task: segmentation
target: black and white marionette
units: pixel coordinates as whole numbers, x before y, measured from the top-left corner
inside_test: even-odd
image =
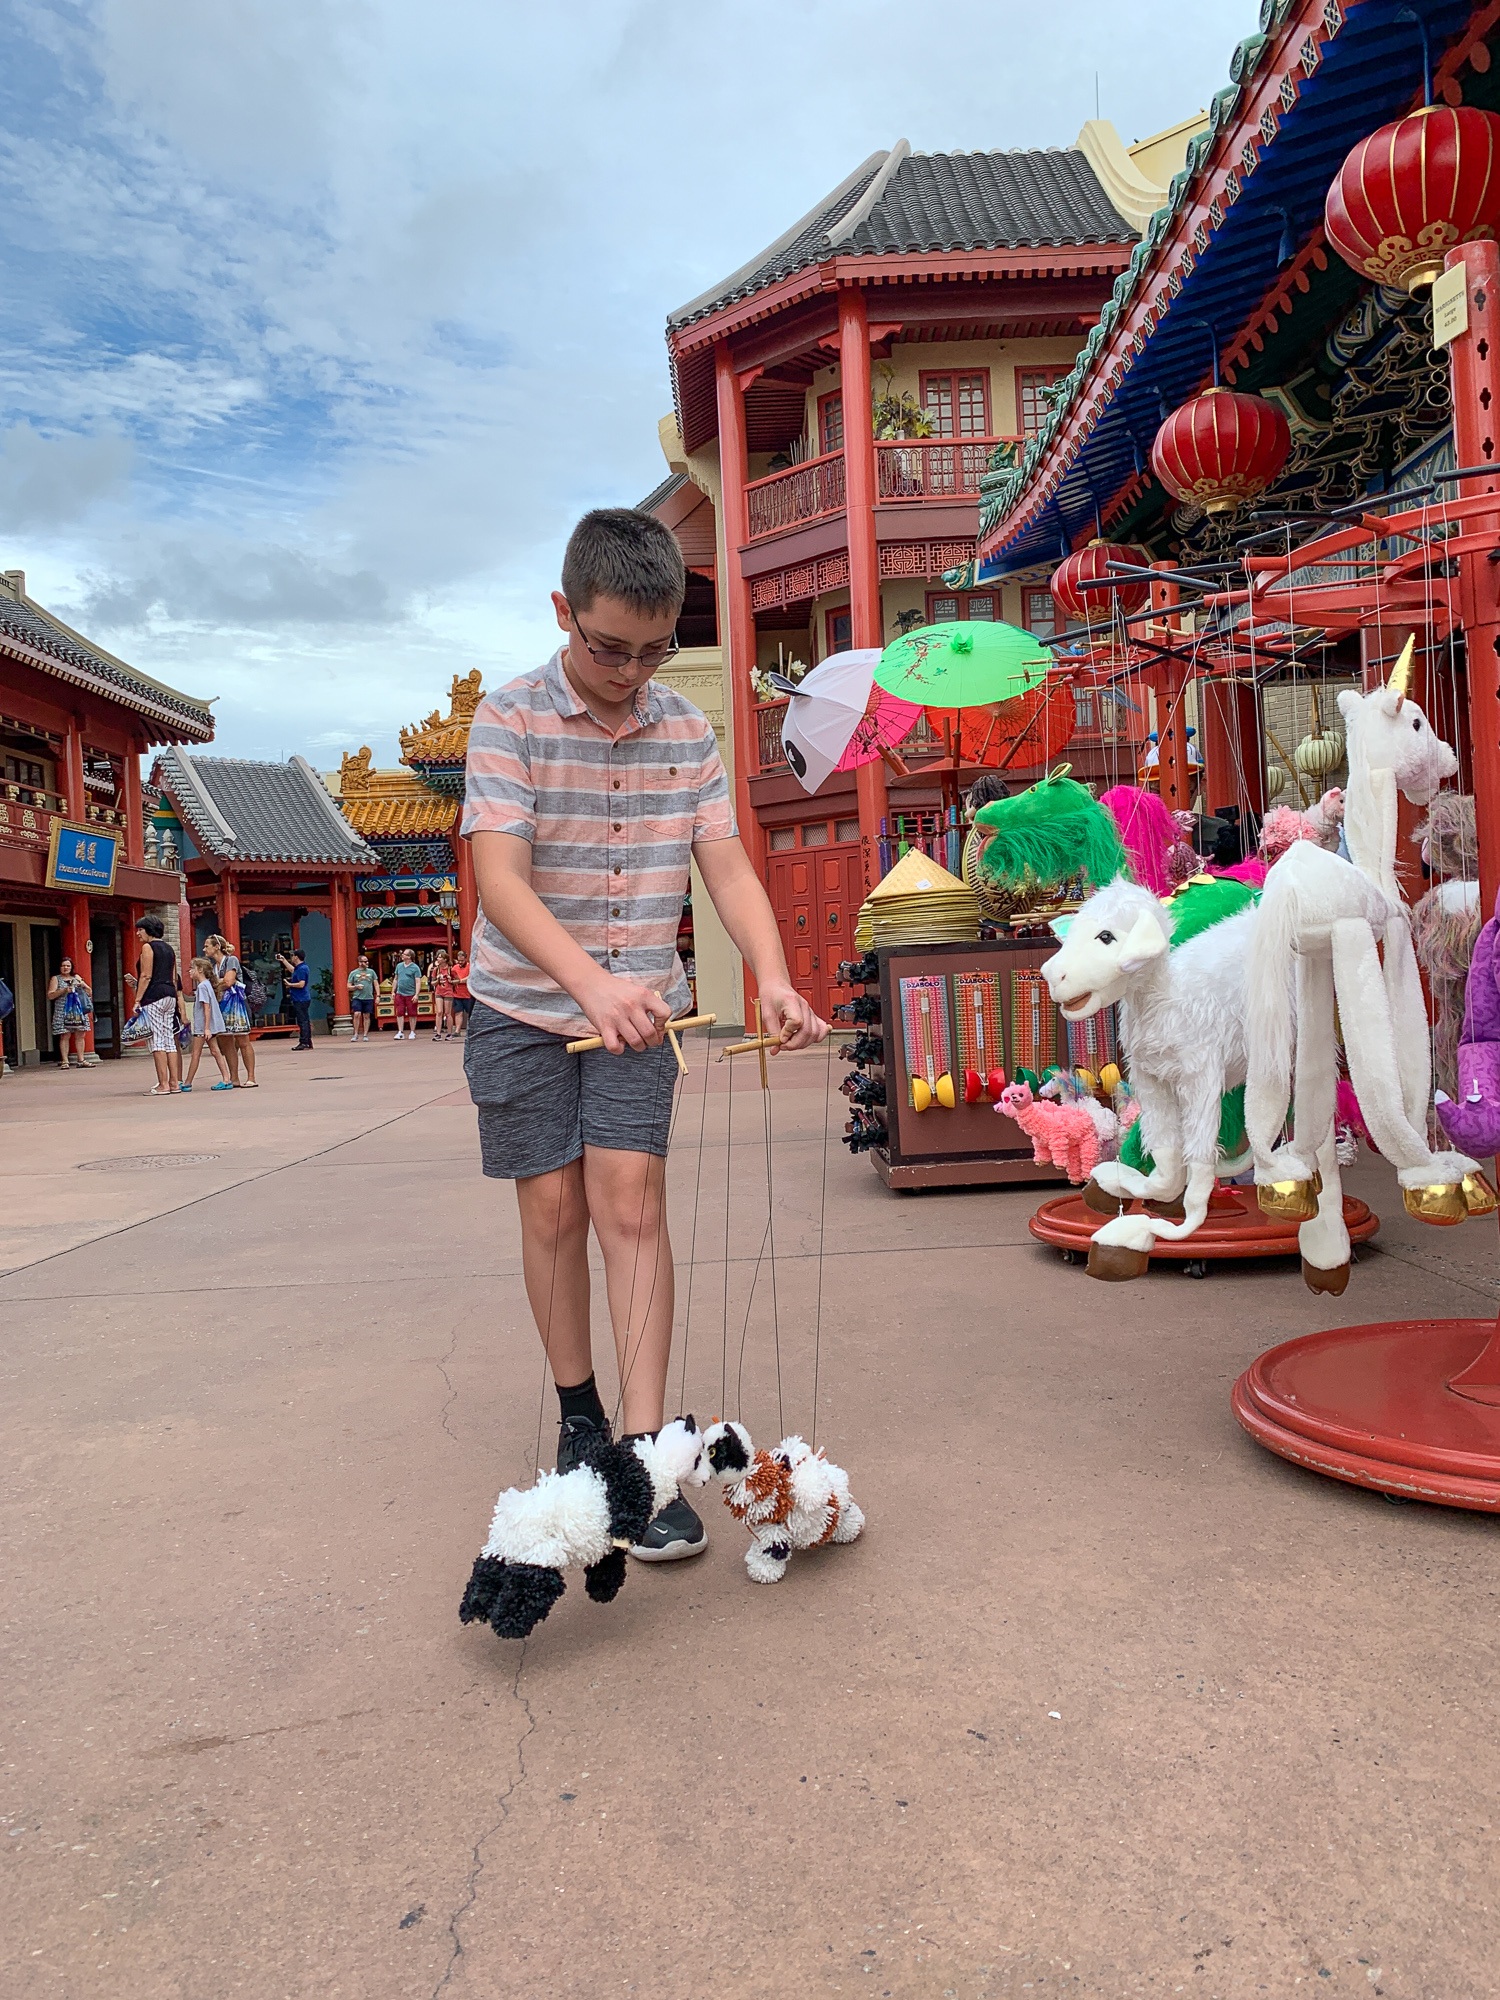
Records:
[[[510,1488],[499,1495],[487,1540],[476,1562],[459,1611],[462,1622],[486,1621],[501,1638],[525,1638],[545,1618],[565,1589],[564,1569],[584,1565],[586,1594],[597,1603],[611,1602],[625,1581],[627,1549],[642,1539],[651,1520],[687,1486],[706,1486],[709,1476],[703,1453],[703,1438],[690,1415],[669,1423],[655,1435],[595,1446],[585,1462],[564,1473],[545,1472],[530,1489]]]
[[[753,1542],[745,1557],[748,1574],[759,1583],[776,1583],[784,1576],[792,1552],[856,1540],[864,1525],[864,1514],[851,1497],[847,1473],[795,1435],[785,1438],[774,1450],[754,1449],[748,1430],[736,1422],[717,1422],[709,1426],[702,1439],[708,1463],[721,1486],[726,1507],[748,1528]]]

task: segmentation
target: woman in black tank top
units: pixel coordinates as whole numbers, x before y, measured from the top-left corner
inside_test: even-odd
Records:
[[[136,933],[141,945],[135,980],[136,1003],[150,1025],[151,1048],[157,1081],[150,1095],[176,1095],[181,1088],[181,1054],[177,1044],[179,982],[174,949],[163,941],[164,926],[159,918],[147,916],[138,924]]]

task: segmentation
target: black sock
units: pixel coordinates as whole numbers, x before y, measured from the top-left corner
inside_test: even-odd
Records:
[[[658,1433],[652,1429],[640,1432],[623,1434],[619,1441],[623,1446],[630,1447],[636,1442],[644,1439],[649,1440],[654,1440]]]
[[[577,1417],[586,1418],[596,1425],[604,1425],[605,1412],[596,1387],[595,1376],[591,1373],[583,1382],[575,1386],[556,1385],[562,1421]]]

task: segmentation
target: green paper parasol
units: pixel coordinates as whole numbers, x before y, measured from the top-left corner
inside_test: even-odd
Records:
[[[1045,678],[1052,660],[1031,633],[1002,622],[976,621],[925,627],[904,635],[885,648],[874,674],[875,685],[904,700],[935,708],[962,709],[1006,701],[1038,686]]]

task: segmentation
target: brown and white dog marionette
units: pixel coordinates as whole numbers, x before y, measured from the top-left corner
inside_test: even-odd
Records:
[[[745,1558],[748,1574],[757,1582],[774,1583],[783,1578],[792,1552],[856,1540],[865,1524],[863,1512],[851,1497],[847,1473],[795,1435],[787,1437],[773,1450],[756,1450],[746,1429],[736,1422],[715,1422],[704,1433],[705,1456],[731,1513],[745,1525],[753,1540]]]

